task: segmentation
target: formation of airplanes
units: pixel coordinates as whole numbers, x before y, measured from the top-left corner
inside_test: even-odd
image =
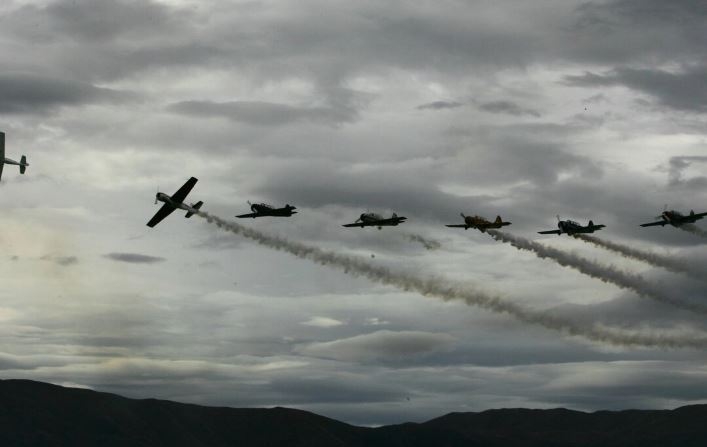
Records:
[[[173,212],[178,209],[186,211],[185,217],[189,218],[199,211],[204,202],[200,201],[192,204],[183,202],[198,181],[195,177],[191,178],[171,196],[158,191],[155,197],[155,204],[163,201],[163,205],[151,219],[147,222],[147,226],[154,227]],[[641,227],[660,226],[670,225],[674,227],[679,227],[686,224],[691,224],[707,216],[707,212],[696,213],[692,209],[687,215],[674,210],[667,210],[667,205],[660,215],[656,217],[657,221],[640,224]],[[391,217],[386,218],[376,213],[367,212],[360,215],[355,222],[343,225],[343,227],[376,227],[380,230],[385,226],[397,226],[405,222],[407,218],[393,213]],[[278,217],[289,217],[297,213],[297,208],[289,204],[279,208],[263,203],[248,203],[252,212],[235,216],[239,218]],[[493,222],[479,215],[467,216],[461,213],[464,224],[448,224],[447,227],[468,229],[473,228],[483,232],[489,229],[499,229],[512,223],[506,222],[498,215]],[[537,232],[541,234],[565,234],[570,235],[595,232],[606,227],[601,224],[594,224],[591,219],[586,226],[571,220],[562,220],[557,216],[558,222],[557,229]],[[14,165],[19,166],[20,174],[24,174],[29,164],[26,156],[22,155],[19,162],[9,158],[5,157],[5,133],[0,131],[0,178],[1,180],[4,165]]]
[[[186,210],[186,219],[199,212],[203,202],[199,201],[190,205],[183,201],[198,181],[195,177],[191,178],[171,196],[158,191],[155,197],[155,204],[161,202],[165,203],[148,222],[146,226],[153,227],[177,209]],[[367,212],[360,215],[358,219],[352,223],[341,225],[345,227],[376,227],[380,230],[385,226],[397,226],[405,222],[408,218],[394,213],[388,219],[376,213]],[[591,233],[605,228],[604,224],[594,224],[591,219],[586,226],[572,220],[562,220],[557,215],[557,229],[553,230],[538,231],[539,234],[565,234],[569,235]],[[279,209],[267,204],[247,202],[250,206],[252,213],[237,215],[236,218],[279,217],[289,217],[297,213],[296,207],[287,204]],[[689,214],[685,215],[673,210],[668,211],[667,207],[659,217],[660,221],[641,224],[642,227],[659,225],[664,226],[668,224],[677,227],[684,224],[692,223],[707,216],[707,212],[697,213],[691,210]],[[460,213],[465,222],[461,224],[448,224],[447,227],[468,229],[473,228],[485,233],[489,229],[498,229],[512,224],[497,216],[493,222],[479,215],[470,216]]]
[[[0,131],[0,180],[1,178],[4,165],[15,165],[19,166],[20,174],[24,174],[28,165],[26,155],[22,155],[19,162],[5,157],[5,133]]]

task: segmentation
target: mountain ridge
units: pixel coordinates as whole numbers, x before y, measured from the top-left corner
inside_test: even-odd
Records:
[[[486,447],[505,446],[699,446],[707,445],[707,405],[690,405],[670,410],[632,410],[584,412],[562,408],[544,410],[516,408],[487,410],[482,412],[454,412],[420,423],[410,422],[373,428],[356,426],[305,411],[283,407],[263,408],[212,407],[155,399],[131,399],[115,394],[19,379],[0,380],[0,446],[87,446],[91,445],[114,446],[122,445],[143,446],[349,446],[482,446]]]

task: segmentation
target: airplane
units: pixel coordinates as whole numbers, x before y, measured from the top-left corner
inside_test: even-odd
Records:
[[[358,227],[362,228],[368,226],[376,226],[380,231],[383,226],[396,226],[403,222],[408,218],[399,216],[395,213],[392,214],[391,218],[384,218],[380,215],[375,213],[363,213],[354,223],[342,225],[345,227]]]
[[[540,231],[539,234],[555,234],[560,235],[564,233],[570,235],[581,233],[592,233],[605,227],[605,225],[595,225],[592,220],[589,221],[587,226],[583,226],[576,222],[571,220],[561,221],[559,215],[557,216],[558,222],[558,229],[556,230]]]
[[[10,159],[5,157],[5,133],[0,131],[0,178],[1,178],[4,165],[6,164],[19,166],[20,174],[24,174],[26,169],[29,165],[27,161],[26,155],[22,155],[20,162]]]
[[[475,216],[465,216],[462,212],[461,215],[464,219],[464,224],[445,225],[448,227],[459,228],[464,228],[466,231],[470,228],[474,228],[479,230],[483,233],[488,229],[495,229],[503,227],[511,224],[511,222],[504,222],[499,215],[493,222],[488,220],[483,217],[477,215]]]
[[[667,210],[667,204],[660,216],[656,216],[657,219],[661,219],[663,220],[648,223],[640,224],[641,227],[658,226],[656,225],[664,226],[667,224],[678,227],[684,224],[694,223],[707,215],[707,212],[696,214],[692,209],[688,215],[684,215],[677,211],[671,210]]]
[[[187,211],[185,217],[188,218],[197,213],[204,202],[200,201],[191,205],[183,203],[184,200],[199,179],[192,177],[171,196],[158,191],[155,197],[155,204],[159,202],[164,202],[164,204],[146,225],[152,228],[177,209],[181,209]]]
[[[271,216],[288,217],[298,212],[294,211],[297,208],[288,204],[287,204],[282,208],[275,208],[269,204],[261,203],[252,204],[248,202],[253,213],[238,215],[235,217],[240,218],[253,218],[267,216]]]

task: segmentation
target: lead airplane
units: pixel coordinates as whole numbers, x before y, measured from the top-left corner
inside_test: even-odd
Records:
[[[555,234],[560,235],[564,233],[570,235],[586,233],[592,233],[601,229],[605,227],[605,225],[595,225],[591,219],[586,227],[574,221],[570,220],[566,220],[562,221],[557,215],[558,223],[558,229],[554,230],[540,231],[539,234]]]
[[[183,202],[198,180],[194,177],[192,177],[171,196],[161,192],[157,192],[155,199],[155,204],[162,201],[164,204],[146,225],[152,228],[177,209],[181,209],[187,211],[185,217],[188,218],[197,213],[204,202],[200,201],[192,205],[188,205]]]
[[[494,222],[488,220],[483,217],[477,215],[473,216],[465,216],[462,212],[461,214],[465,223],[463,224],[454,224],[446,225],[447,227],[458,228],[463,228],[466,230],[473,228],[477,229],[483,233],[488,229],[496,229],[500,228],[504,226],[511,225],[511,222],[504,222],[500,216],[497,216]]]
[[[0,131],[0,178],[1,178],[4,165],[6,164],[13,165],[18,165],[19,167],[20,174],[25,174],[26,169],[29,165],[27,162],[26,156],[22,154],[20,162],[10,159],[5,157],[5,133]]]
[[[282,208],[275,208],[269,204],[261,203],[252,204],[248,202],[253,213],[237,215],[236,218],[254,218],[267,216],[286,217],[292,216],[292,215],[297,213],[294,206],[287,204]]]
[[[396,226],[408,219],[402,216],[398,216],[394,212],[390,218],[385,218],[378,214],[374,213],[363,213],[354,223],[342,225],[345,227],[358,227],[362,228],[368,226],[374,226],[381,230],[383,226]]]
[[[656,225],[664,226],[667,224],[677,227],[681,226],[681,225],[694,223],[699,220],[707,216],[707,212],[701,213],[695,213],[692,209],[688,215],[686,215],[674,210],[667,210],[667,204],[664,210],[659,216],[655,217],[662,220],[659,221],[641,224],[640,225],[641,227],[658,226]]]

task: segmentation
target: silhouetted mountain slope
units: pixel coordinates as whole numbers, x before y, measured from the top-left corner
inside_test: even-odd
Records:
[[[357,427],[304,411],[283,408],[263,409],[242,409],[202,406],[150,399],[142,400],[127,399],[116,395],[22,380],[1,380],[0,385],[0,446],[302,446],[363,446],[374,447],[431,446],[442,447],[465,446],[642,446],[707,446],[707,405],[689,406],[670,411],[630,411],[584,413],[564,409],[544,410],[509,409],[487,411],[479,413],[452,413],[421,424],[410,423],[376,428]]]

